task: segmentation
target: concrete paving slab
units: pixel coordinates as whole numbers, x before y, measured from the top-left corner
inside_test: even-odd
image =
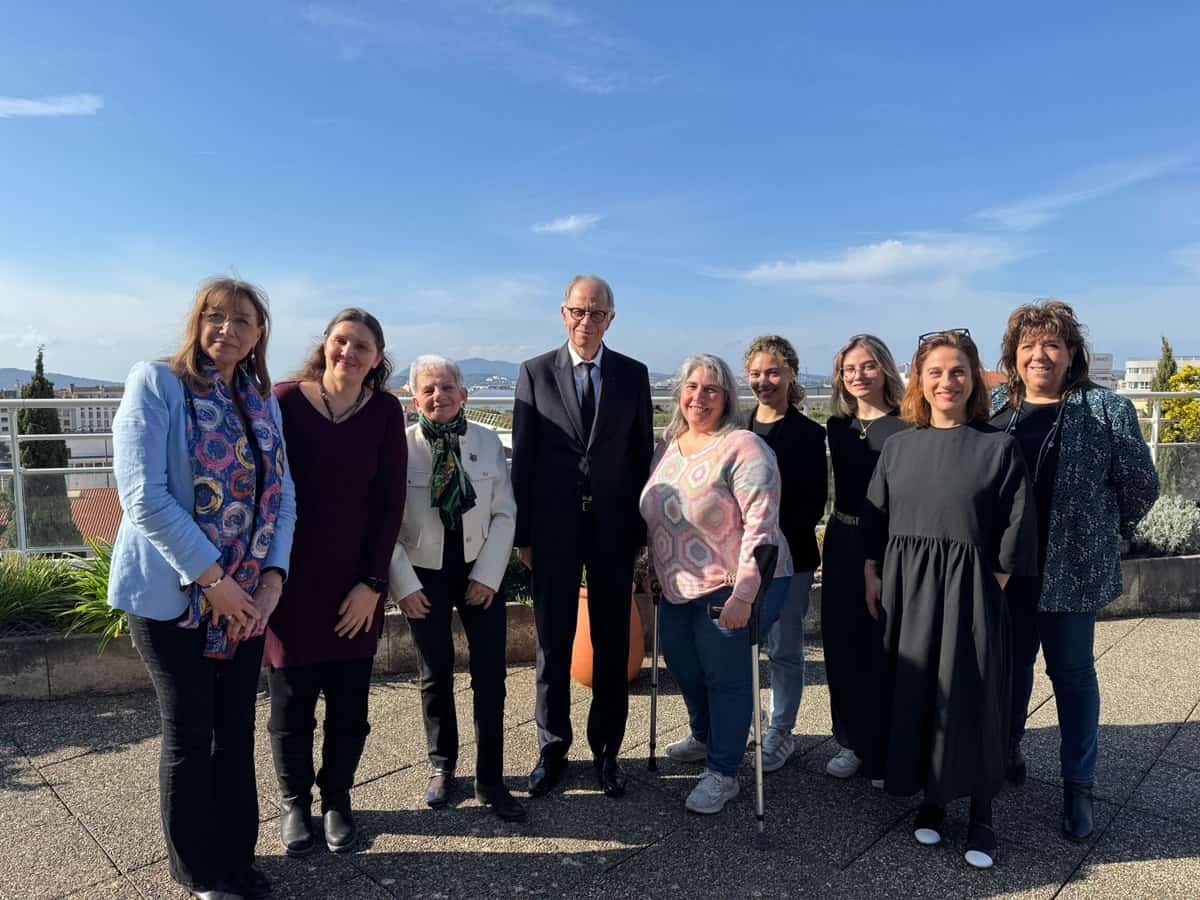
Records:
[[[27,757],[8,738],[0,738],[0,832],[20,826],[46,826],[70,816],[67,809],[46,783]]]
[[[1151,768],[1128,802],[1128,807],[1145,811],[1166,819],[1170,819],[1200,831],[1200,771],[1160,761]],[[1200,844],[1196,851],[1200,854]]]
[[[635,789],[618,802],[568,780],[565,791],[527,803],[531,820],[526,824],[506,824],[468,798],[449,810],[428,810],[422,803],[425,772],[408,770],[355,789],[357,816],[367,838],[364,850],[351,858],[354,865],[396,896],[429,895],[433,885],[442,897],[470,897],[503,895],[542,896],[558,895],[595,873],[615,864],[625,855],[646,846],[677,826],[679,816],[668,812],[655,792]]]
[[[142,739],[158,734],[161,729],[158,707],[153,692],[143,691],[124,695],[100,695],[76,697],[49,702],[25,702],[4,704],[5,726],[14,740],[35,765],[43,766],[99,749]]]
[[[133,883],[126,877],[122,876],[99,884],[89,886],[65,895],[65,900],[127,900],[138,896],[137,890]]]
[[[1200,770],[1200,704],[1191,713],[1187,721],[1182,724],[1163,752],[1161,759],[1179,765]]]
[[[960,897],[1051,898],[1074,870],[1086,850],[1079,847],[1075,858],[1051,855],[1011,842],[1001,835],[997,864],[990,870],[975,870],[964,861],[962,849],[966,834],[965,806],[961,812],[953,809],[944,829],[942,845],[924,848],[915,842],[907,820],[895,827],[820,892],[822,897],[847,898],[892,898],[941,900]]]
[[[1061,900],[1108,900],[1113,897],[1133,900],[1191,900],[1200,895],[1200,830],[1131,809],[1126,809],[1121,812],[1088,856],[1085,863],[1058,895]]]
[[[77,821],[67,819],[6,829],[3,850],[0,854],[0,898],[7,900],[36,900],[42,898],[56,897],[113,879],[120,874],[96,843]]]

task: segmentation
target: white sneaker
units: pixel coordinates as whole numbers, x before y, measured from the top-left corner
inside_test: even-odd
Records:
[[[763,768],[764,774],[774,772],[783,767],[794,752],[795,748],[794,735],[772,727],[767,730],[763,738]]]
[[[861,766],[862,761],[853,750],[843,749],[829,760],[825,768],[826,773],[834,777],[844,779],[854,776]]]
[[[870,783],[873,789],[882,790],[885,788],[885,779],[872,779]]]
[[[665,752],[666,757],[674,761],[689,763],[703,761],[706,757],[706,745],[690,733],[682,740],[669,744]]]
[[[706,768],[702,773],[698,783],[688,796],[685,802],[686,810],[702,814],[714,814],[720,812],[728,801],[739,794],[740,786],[738,779],[733,776],[724,776]]]

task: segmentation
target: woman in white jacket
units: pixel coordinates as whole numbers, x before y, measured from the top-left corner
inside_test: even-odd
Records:
[[[408,462],[408,500],[390,571],[390,590],[408,619],[420,660],[420,684],[431,771],[424,801],[432,808],[445,806],[453,789],[459,742],[453,685],[454,651],[450,615],[456,607],[469,645],[477,749],[475,798],[505,820],[522,821],[526,812],[503,785],[503,715],[506,668],[506,614],[504,602],[495,598],[512,551],[516,508],[503,448],[495,432],[466,420],[463,408],[467,395],[458,366],[445,357],[424,354],[411,363],[409,383],[419,421],[407,428]]]

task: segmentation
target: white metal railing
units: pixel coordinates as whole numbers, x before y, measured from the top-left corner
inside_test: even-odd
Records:
[[[12,519],[15,549],[21,552],[86,552],[88,548],[81,546],[31,546],[27,537],[25,481],[29,477],[104,474],[113,473],[110,451],[102,456],[109,463],[53,468],[31,468],[20,465],[20,449],[23,444],[44,441],[105,440],[110,448],[112,435],[106,432],[85,432],[27,435],[20,434],[17,411],[29,408],[65,409],[86,407],[115,409],[121,403],[118,398],[46,399],[0,399],[0,413],[7,413],[9,434],[0,433],[0,498],[4,493],[3,479],[11,479]],[[1139,410],[1139,421],[1150,425],[1148,444],[1152,457],[1157,463],[1162,447],[1184,447],[1200,449],[1200,444],[1161,443],[1162,426],[1170,421],[1162,415],[1162,400],[1200,399],[1200,391],[1180,392],[1117,391],[1137,404],[1149,403],[1149,410]],[[472,395],[468,403],[473,418],[495,429],[504,438],[511,439],[511,429],[503,427],[502,413],[511,412],[515,399],[512,395],[493,397]],[[809,392],[805,400],[805,411],[828,406],[829,395]],[[668,405],[675,399],[669,394],[654,394],[651,400],[658,406]],[[749,393],[738,397],[740,405],[752,405],[755,399]],[[493,417],[487,415],[488,410],[497,414]]]

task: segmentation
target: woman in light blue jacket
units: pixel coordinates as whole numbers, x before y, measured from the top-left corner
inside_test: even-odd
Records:
[[[232,279],[213,279],[202,284],[195,296],[180,349],[166,361],[136,364],[128,376],[123,400],[113,423],[115,473],[124,516],[114,545],[108,603],[127,612],[133,642],[145,662],[157,694],[163,728],[160,762],[160,804],[171,877],[197,897],[210,900],[263,896],[271,886],[253,863],[259,823],[253,751],[254,707],[266,622],[278,601],[287,568],[295,519],[294,487],[288,473],[278,405],[271,395],[265,356],[270,321],[263,292],[250,284]]]

